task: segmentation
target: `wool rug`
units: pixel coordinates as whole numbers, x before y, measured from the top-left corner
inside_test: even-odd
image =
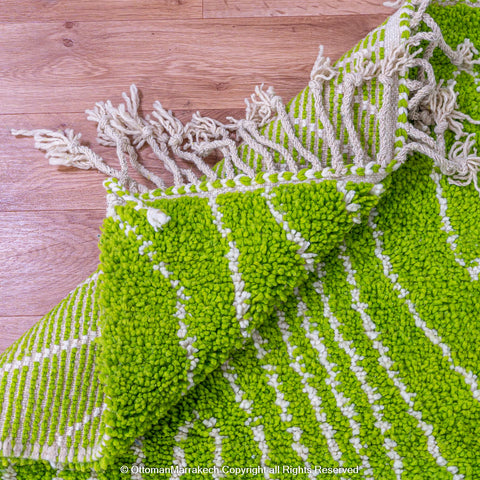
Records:
[[[406,0],[394,15],[334,64],[320,52],[307,87],[285,106],[272,89],[259,87],[247,102],[246,117],[224,124],[196,113],[185,126],[157,101],[151,118],[139,115],[139,93],[134,85],[121,106],[100,102],[87,115],[98,124],[98,142],[116,148],[120,167],[112,168],[73,132],[15,131],[33,137],[52,163],[97,169],[105,173],[108,209],[99,244],[101,252],[98,269],[0,357],[0,477],[5,480],[265,478],[270,479],[480,479],[480,301],[480,206],[476,141],[480,128],[480,11],[474,1]],[[170,187],[139,162],[139,149],[149,147],[175,178]],[[217,149],[224,159],[213,168],[204,160]],[[152,190],[131,176],[132,169],[157,186]]]

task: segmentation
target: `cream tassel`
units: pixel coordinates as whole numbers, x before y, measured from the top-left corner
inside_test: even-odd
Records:
[[[60,131],[52,131],[44,129],[36,130],[10,130],[14,136],[29,136],[34,138],[35,144],[35,148],[45,152],[45,156],[49,161],[50,165],[58,165],[83,169],[90,169],[95,167],[95,163],[100,161],[98,156],[87,147],[82,148],[80,143],[81,133],[75,134],[72,129],[66,129],[64,132]]]
[[[163,134],[166,137],[164,141],[166,142],[176,156],[193,164],[211,181],[217,178],[216,174],[211,167],[206,164],[202,158],[194,153],[183,150],[182,146],[185,140],[185,128],[181,121],[173,116],[172,112],[165,110],[159,101],[154,102],[154,110],[152,114],[156,120],[149,119],[151,124],[156,128],[159,135]]]
[[[42,129],[36,130],[11,130],[11,133],[16,136],[24,136],[33,137],[35,142],[35,148],[45,152],[45,155],[51,165],[58,165],[83,169],[96,169],[109,177],[122,178],[125,186],[135,192],[143,190],[142,186],[128,176],[126,171],[119,171],[112,168],[97,154],[88,147],[80,143],[81,134],[75,134],[72,129],[66,129],[65,132]]]
[[[476,143],[475,134],[468,134],[464,140],[454,143],[449,153],[449,160],[454,167],[455,165],[454,171],[455,175],[449,181],[453,184],[461,186],[465,186],[473,182],[476,189],[479,190],[478,181],[478,173],[480,165],[480,158],[475,147]]]
[[[224,156],[225,168],[228,178],[233,178],[235,175],[234,165],[240,171],[245,173],[252,178],[255,176],[255,172],[247,164],[242,161],[238,155],[236,142],[230,136],[231,130],[225,125],[211,118],[201,116],[197,111],[192,117],[191,121],[186,125],[185,129],[189,147],[196,153],[202,157],[205,157],[215,150],[220,150]]]
[[[247,144],[252,149],[262,156],[264,170],[269,173],[277,170],[272,153],[267,148],[278,152],[285,160],[289,169],[293,172],[297,171],[296,163],[291,153],[284,146],[279,144],[260,133],[259,129],[265,126],[276,117],[278,117],[278,104],[275,102],[278,97],[274,93],[273,87],[270,87],[264,92],[263,85],[255,87],[255,93],[251,95],[250,101],[246,99],[246,119],[235,119],[229,116],[227,119],[232,122],[231,128],[237,131],[237,136]]]
[[[395,1],[387,1],[383,2],[383,6],[393,8],[398,8],[403,5],[403,4],[405,0],[397,0]]]
[[[131,86],[131,99],[125,94],[123,95],[127,105],[128,111],[123,104],[116,108],[109,101],[105,103],[101,102],[97,103],[93,110],[87,110],[88,119],[97,123],[98,143],[109,146],[116,146],[120,163],[124,168],[128,168],[126,155],[128,155],[131,164],[143,177],[153,182],[157,187],[162,188],[166,187],[163,180],[139,163],[138,158],[138,154],[136,148],[140,148],[145,143],[154,143],[153,134],[153,127],[138,115],[139,101],[138,91],[134,85]],[[174,178],[177,182],[181,181],[181,175],[171,165],[167,165],[173,169]],[[157,156],[162,155],[161,150],[157,151],[152,147]],[[128,137],[132,135],[133,141],[133,146]]]

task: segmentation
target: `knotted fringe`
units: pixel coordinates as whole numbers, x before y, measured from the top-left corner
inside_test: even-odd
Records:
[[[480,125],[480,121],[474,120],[468,115],[460,111],[457,101],[457,94],[454,90],[456,80],[450,80],[446,86],[443,80],[437,81],[429,60],[438,46],[458,70],[474,76],[474,66],[480,64],[479,53],[470,40],[466,39],[454,50],[445,42],[441,30],[432,17],[425,12],[429,2],[424,0],[415,3],[419,5],[418,13],[412,20],[412,25],[417,25],[422,21],[430,28],[430,32],[420,32],[410,38],[406,45],[408,49],[417,48],[423,40],[429,43],[424,52],[418,47],[409,60],[403,64],[402,69],[418,67],[417,79],[406,82],[411,94],[408,105],[408,115],[411,123],[407,125],[407,133],[410,141],[396,154],[399,164],[403,163],[409,153],[417,151],[426,155],[433,159],[443,174],[449,176],[449,182],[458,185],[467,185],[473,182],[476,189],[480,190],[478,184],[478,173],[480,161],[476,148],[476,134],[467,134],[464,130],[463,120],[476,125]],[[444,135],[448,129],[454,133],[456,141],[447,154]],[[423,57],[418,57],[423,52]]]
[[[137,87],[132,84],[129,95],[123,93],[124,103],[115,108],[110,101],[97,103],[93,110],[87,110],[88,119],[97,123],[97,142],[102,145],[115,147],[120,165],[119,171],[113,169],[97,154],[87,146],[79,144],[80,134],[75,135],[71,129],[61,132],[46,130],[12,130],[13,135],[34,136],[35,147],[46,152],[46,156],[52,165],[73,166],[84,169],[95,168],[109,176],[118,178],[120,183],[135,193],[148,191],[147,187],[134,181],[129,174],[129,164],[142,176],[151,181],[159,188],[166,188],[163,180],[144,167],[138,160],[138,150],[147,144],[173,177],[175,186],[179,187],[188,183],[195,184],[202,181],[193,170],[180,168],[174,156],[194,165],[210,181],[217,179],[217,175],[205,161],[206,157],[218,149],[223,154],[227,178],[234,178],[239,172],[254,178],[255,172],[239,158],[237,150],[239,141],[244,141],[264,157],[266,171],[273,172],[278,169],[268,148],[274,149],[285,156],[292,171],[296,171],[296,165],[289,151],[261,134],[258,129],[264,126],[278,114],[283,118],[283,122],[290,133],[295,132],[280,98],[275,96],[272,89],[264,91],[262,86],[256,88],[256,92],[247,103],[246,118],[241,120],[229,119],[232,123],[225,125],[213,119],[201,116],[199,112],[195,113],[190,122],[184,125],[169,111],[165,110],[159,101],[155,102],[152,116],[141,117],[139,113],[140,99]],[[306,151],[315,163],[319,162],[310,152]]]
[[[51,165],[59,165],[84,169],[90,169],[94,168],[108,176],[122,179],[122,183],[134,191],[137,191],[136,182],[129,177],[122,175],[122,172],[114,169],[104,162],[102,158],[92,150],[86,146],[80,143],[81,133],[75,134],[72,129],[67,129],[63,132],[43,129],[33,130],[12,130],[11,133],[17,136],[33,136],[35,141],[35,148],[46,152],[46,157]]]
[[[116,148],[121,170],[114,170],[89,148],[80,144],[80,136],[69,130],[62,132],[16,130],[12,134],[34,136],[36,147],[44,151],[51,164],[73,166],[80,168],[96,168],[107,175],[118,178],[120,183],[133,192],[147,192],[147,187],[134,181],[129,174],[129,164],[141,175],[160,188],[165,188],[163,180],[145,168],[138,160],[138,150],[147,144],[173,177],[175,187],[200,183],[203,179],[191,169],[181,169],[175,157],[193,165],[210,183],[219,177],[204,159],[216,150],[224,156],[223,170],[228,180],[240,174],[253,178],[256,172],[239,157],[238,148],[240,141],[254,150],[261,160],[261,170],[268,174],[287,169],[296,174],[299,167],[290,150],[263,134],[262,129],[273,120],[277,120],[294,149],[304,158],[307,167],[315,171],[322,171],[327,178],[339,178],[347,173],[346,161],[323,93],[329,83],[342,75],[342,80],[331,88],[339,88],[342,94],[340,109],[354,166],[367,168],[377,164],[384,169],[395,158],[399,167],[411,152],[420,152],[432,158],[453,184],[466,185],[472,182],[479,190],[477,178],[480,161],[476,148],[476,135],[464,132],[462,121],[480,124],[459,110],[453,79],[445,86],[443,81],[437,82],[429,60],[438,46],[459,70],[474,75],[474,66],[480,64],[477,50],[468,38],[454,50],[445,41],[438,25],[426,12],[430,0],[412,0],[417,9],[410,20],[412,30],[423,21],[430,30],[412,36],[381,61],[372,61],[372,50],[361,50],[353,56],[354,65],[350,72],[332,65],[330,59],[323,56],[322,46],[312,71],[309,86],[313,95],[317,120],[323,126],[322,139],[331,154],[331,166],[303,146],[281,99],[271,88],[256,87],[255,92],[246,102],[246,114],[244,119],[227,118],[228,124],[195,113],[186,126],[157,101],[152,116],[141,117],[139,93],[135,85],[131,85],[130,96],[123,94],[124,103],[115,108],[110,101],[97,103],[93,110],[87,111],[88,119],[97,122],[98,143]],[[383,103],[380,109],[380,148],[375,159],[370,158],[364,148],[354,121],[355,93],[367,82],[375,78],[384,86]],[[405,146],[393,148],[396,125],[383,122],[397,107],[393,101],[399,75],[404,77],[413,68],[417,69],[417,78],[404,80],[410,93],[407,110],[409,122],[402,125],[408,136]],[[456,141],[447,153],[444,134],[448,129],[454,133]],[[274,161],[275,151],[284,159],[284,166]],[[401,2],[389,2],[396,6]],[[421,48],[423,41],[428,46]]]

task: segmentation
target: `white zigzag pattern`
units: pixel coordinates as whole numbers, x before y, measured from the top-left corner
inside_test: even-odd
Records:
[[[187,466],[184,449],[177,445],[188,438],[188,434],[190,430],[194,425],[195,421],[199,418],[198,412],[194,411],[194,413],[196,420],[192,421],[188,421],[184,424],[180,426],[177,435],[173,438],[177,444],[173,448],[173,467],[178,467],[179,469],[186,468]],[[170,475],[170,480],[177,480],[184,474],[180,472],[173,472],[171,476]]]
[[[138,437],[135,441],[130,450],[135,454],[136,459],[133,466],[139,468],[144,467],[145,454],[143,451],[143,445],[144,437]],[[136,471],[131,473],[131,480],[144,480],[142,473]]]
[[[286,321],[284,312],[278,311],[278,325],[281,332],[283,341],[286,345],[288,354],[291,360],[290,367],[301,377],[301,381],[304,387],[303,392],[307,394],[315,415],[317,421],[327,442],[328,449],[333,459],[338,462],[341,467],[343,465],[342,454],[339,446],[334,437],[335,432],[332,425],[327,422],[327,418],[322,405],[322,401],[316,389],[309,384],[308,380],[313,375],[303,371],[304,365],[299,363],[303,358],[301,355],[297,356],[294,354],[295,348],[290,342],[289,338],[292,334],[289,329],[289,325]]]
[[[466,267],[466,263],[461,253],[457,251],[457,244],[455,243],[458,238],[458,234],[456,234],[452,226],[447,212],[448,208],[448,202],[446,197],[444,196],[443,189],[440,182],[443,176],[441,173],[435,171],[435,166],[430,175],[431,179],[434,181],[436,188],[436,196],[440,209],[439,214],[441,218],[441,228],[448,236],[447,241],[455,257],[455,261],[460,265],[466,268],[470,276],[473,281],[477,281],[479,279],[480,269],[480,258],[475,259],[472,263],[476,263],[476,265]]]
[[[367,456],[359,453],[365,447],[361,442],[359,437],[360,433],[360,424],[352,418],[357,415],[354,405],[344,406],[351,400],[335,388],[341,383],[336,379],[337,373],[334,368],[337,366],[328,360],[328,352],[317,331],[310,331],[310,318],[306,316],[307,306],[302,300],[297,291],[298,311],[298,316],[303,317],[302,328],[304,329],[306,337],[310,342],[311,346],[317,351],[320,364],[324,367],[328,374],[328,378],[325,382],[330,388],[335,398],[336,404],[346,419],[347,417],[352,433],[352,437],[350,441],[359,457],[362,461],[362,474],[370,480],[374,480],[373,476],[373,472]]]
[[[368,306],[360,301],[360,292],[356,282],[350,257],[346,253],[338,255],[342,261],[347,275],[346,280],[353,287],[351,291],[352,305],[352,309],[359,313],[362,320],[364,329],[367,336],[372,342],[372,347],[380,353],[378,362],[386,371],[389,377],[399,391],[402,398],[409,407],[407,413],[418,421],[418,425],[427,438],[427,449],[438,465],[444,467],[448,464],[447,460],[441,455],[439,447],[433,434],[433,426],[422,420],[422,413],[414,408],[415,405],[412,399],[416,394],[409,393],[406,386],[399,377],[399,372],[391,369],[394,363],[391,358],[386,355],[388,348],[377,338],[380,334],[371,318],[366,311]],[[455,466],[449,466],[446,470],[453,475],[453,480],[464,480],[464,475],[458,474],[458,468]],[[343,245],[339,248],[345,253],[347,247]]]
[[[253,401],[244,399],[245,393],[236,382],[238,376],[234,371],[233,367],[230,366],[229,361],[228,361],[221,366],[223,375],[230,385],[234,393],[236,402],[238,403],[240,408],[248,415],[248,418],[244,424],[252,430],[254,440],[257,444],[261,453],[260,465],[265,468],[269,459],[269,448],[265,438],[263,425],[251,426],[252,421],[257,421],[260,417],[252,417],[253,413],[252,409]],[[270,477],[268,470],[264,470],[264,478],[268,480]]]
[[[364,358],[356,354],[356,348],[352,346],[353,342],[344,339],[339,329],[341,324],[331,311],[329,305],[329,299],[325,294],[320,277],[322,273],[319,265],[319,280],[313,284],[315,291],[319,294],[324,306],[324,315],[327,318],[334,333],[334,339],[342,350],[350,357],[350,369],[355,375],[371,406],[373,414],[376,420],[375,426],[380,429],[383,436],[393,426],[385,420],[381,411],[382,406],[375,403],[381,398],[381,395],[365,381],[367,374],[363,368],[358,362]],[[403,471],[403,464],[402,459],[395,450],[396,442],[388,437],[384,437],[384,446],[387,452],[387,456],[394,461],[394,471],[397,479],[400,479]]]
[[[371,227],[376,246],[375,251],[375,255],[382,263],[384,275],[392,282],[394,290],[398,291],[398,298],[404,299],[410,313],[415,321],[415,325],[424,332],[425,335],[432,343],[440,348],[444,357],[448,360],[451,369],[462,375],[465,382],[470,388],[475,399],[480,401],[480,391],[478,387],[477,379],[476,375],[460,366],[455,365],[454,361],[451,355],[450,347],[443,342],[441,337],[436,330],[428,327],[425,321],[421,318],[412,301],[406,298],[410,293],[398,282],[398,275],[393,273],[393,268],[390,258],[383,250],[383,243],[381,239],[384,233],[378,229],[377,224],[373,221],[378,212],[373,209],[369,219],[369,226]]]
[[[249,304],[245,301],[250,298],[251,294],[245,290],[245,283],[242,278],[242,274],[239,270],[239,261],[240,253],[234,241],[228,241],[229,250],[226,256],[229,262],[229,267],[234,288],[234,305],[242,336],[246,338],[248,335],[249,320],[243,318],[249,309]],[[219,210],[216,202],[216,198],[209,198],[209,204],[214,218],[213,223],[216,225],[219,232],[224,239],[227,239],[229,234],[231,234],[231,230],[223,225],[222,214]]]
[[[202,420],[205,427],[209,429],[209,435],[213,440],[215,445],[214,454],[214,458],[213,463],[217,469],[211,474],[215,480],[225,477],[225,473],[223,473],[222,469],[224,461],[222,455],[222,440],[228,437],[220,435],[220,429],[216,427],[217,419],[213,417],[207,420]]]
[[[261,366],[269,373],[266,373],[267,379],[267,384],[274,389],[276,397],[275,404],[280,407],[281,411],[280,417],[282,421],[287,423],[292,421],[293,417],[288,411],[288,409],[290,402],[286,400],[284,394],[279,388],[282,384],[277,373],[271,373],[276,371],[276,366],[265,364]],[[306,468],[312,468],[308,460],[309,452],[308,448],[299,441],[303,432],[299,427],[290,427],[286,429],[292,436],[293,441],[292,448],[304,462]],[[261,337],[260,333],[256,330],[251,334],[257,353],[257,358],[262,361],[267,352],[261,345],[267,343],[267,341]],[[315,479],[318,473],[313,471],[308,475],[311,480]]]

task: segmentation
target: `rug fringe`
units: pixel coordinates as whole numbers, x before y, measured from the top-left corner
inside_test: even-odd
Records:
[[[355,167],[367,167],[376,163],[385,169],[394,157],[399,167],[410,153],[418,151],[432,158],[453,184],[466,185],[473,182],[476,188],[480,159],[477,154],[475,133],[467,135],[462,122],[480,123],[459,110],[453,79],[446,86],[443,80],[437,81],[429,60],[438,46],[459,71],[474,75],[474,67],[480,64],[479,53],[468,38],[454,50],[445,41],[439,26],[426,11],[430,0],[410,0],[417,9],[412,15],[411,26],[418,26],[422,21],[430,29],[413,35],[383,60],[373,62],[371,50],[365,49],[353,55],[353,66],[349,72],[333,65],[321,47],[311,73],[310,87],[314,99],[316,114],[323,127],[323,140],[331,153],[331,166],[322,163],[321,159],[305,147],[297,136],[292,121],[282,100],[271,87],[265,90],[263,85],[256,87],[255,92],[246,102],[246,117],[238,120],[228,116],[226,123],[195,113],[186,126],[159,102],[154,103],[153,117],[140,115],[140,96],[136,85],[131,86],[129,95],[123,94],[124,103],[114,107],[110,101],[97,103],[92,110],[87,110],[88,119],[97,123],[98,142],[103,145],[116,147],[121,171],[114,170],[89,148],[80,144],[80,135],[68,129],[64,132],[15,130],[12,134],[34,136],[36,147],[44,151],[51,164],[73,166],[80,168],[96,168],[107,175],[118,178],[120,183],[135,192],[148,191],[147,187],[134,181],[129,174],[129,164],[142,176],[160,188],[165,188],[164,181],[139,162],[138,150],[147,144],[172,176],[175,187],[191,184],[198,184],[206,178],[210,183],[220,177],[206,162],[206,157],[217,150],[223,157],[223,171],[227,179],[233,179],[239,174],[254,178],[257,172],[240,158],[238,147],[241,141],[257,153],[263,173],[273,173],[286,169],[296,174],[299,167],[291,152],[293,148],[305,161],[303,166],[316,171],[333,167],[333,177],[343,177],[347,171],[342,147],[331,119],[324,95],[325,86],[342,73],[342,80],[333,88],[340,88],[342,95],[340,109]],[[372,159],[364,149],[354,119],[355,92],[367,82],[376,78],[384,85],[384,100],[379,112],[381,141],[376,160]],[[397,77],[404,76],[415,67],[418,71],[417,78],[404,80],[410,92],[408,103],[407,143],[394,151],[390,136],[395,135],[387,126],[392,110]],[[291,142],[290,149],[268,138],[262,131],[271,120],[277,121]],[[447,153],[444,135],[448,129],[455,134],[456,142]],[[178,158],[196,167],[201,176],[189,168],[180,168]],[[276,151],[286,163],[282,166],[274,161]]]

